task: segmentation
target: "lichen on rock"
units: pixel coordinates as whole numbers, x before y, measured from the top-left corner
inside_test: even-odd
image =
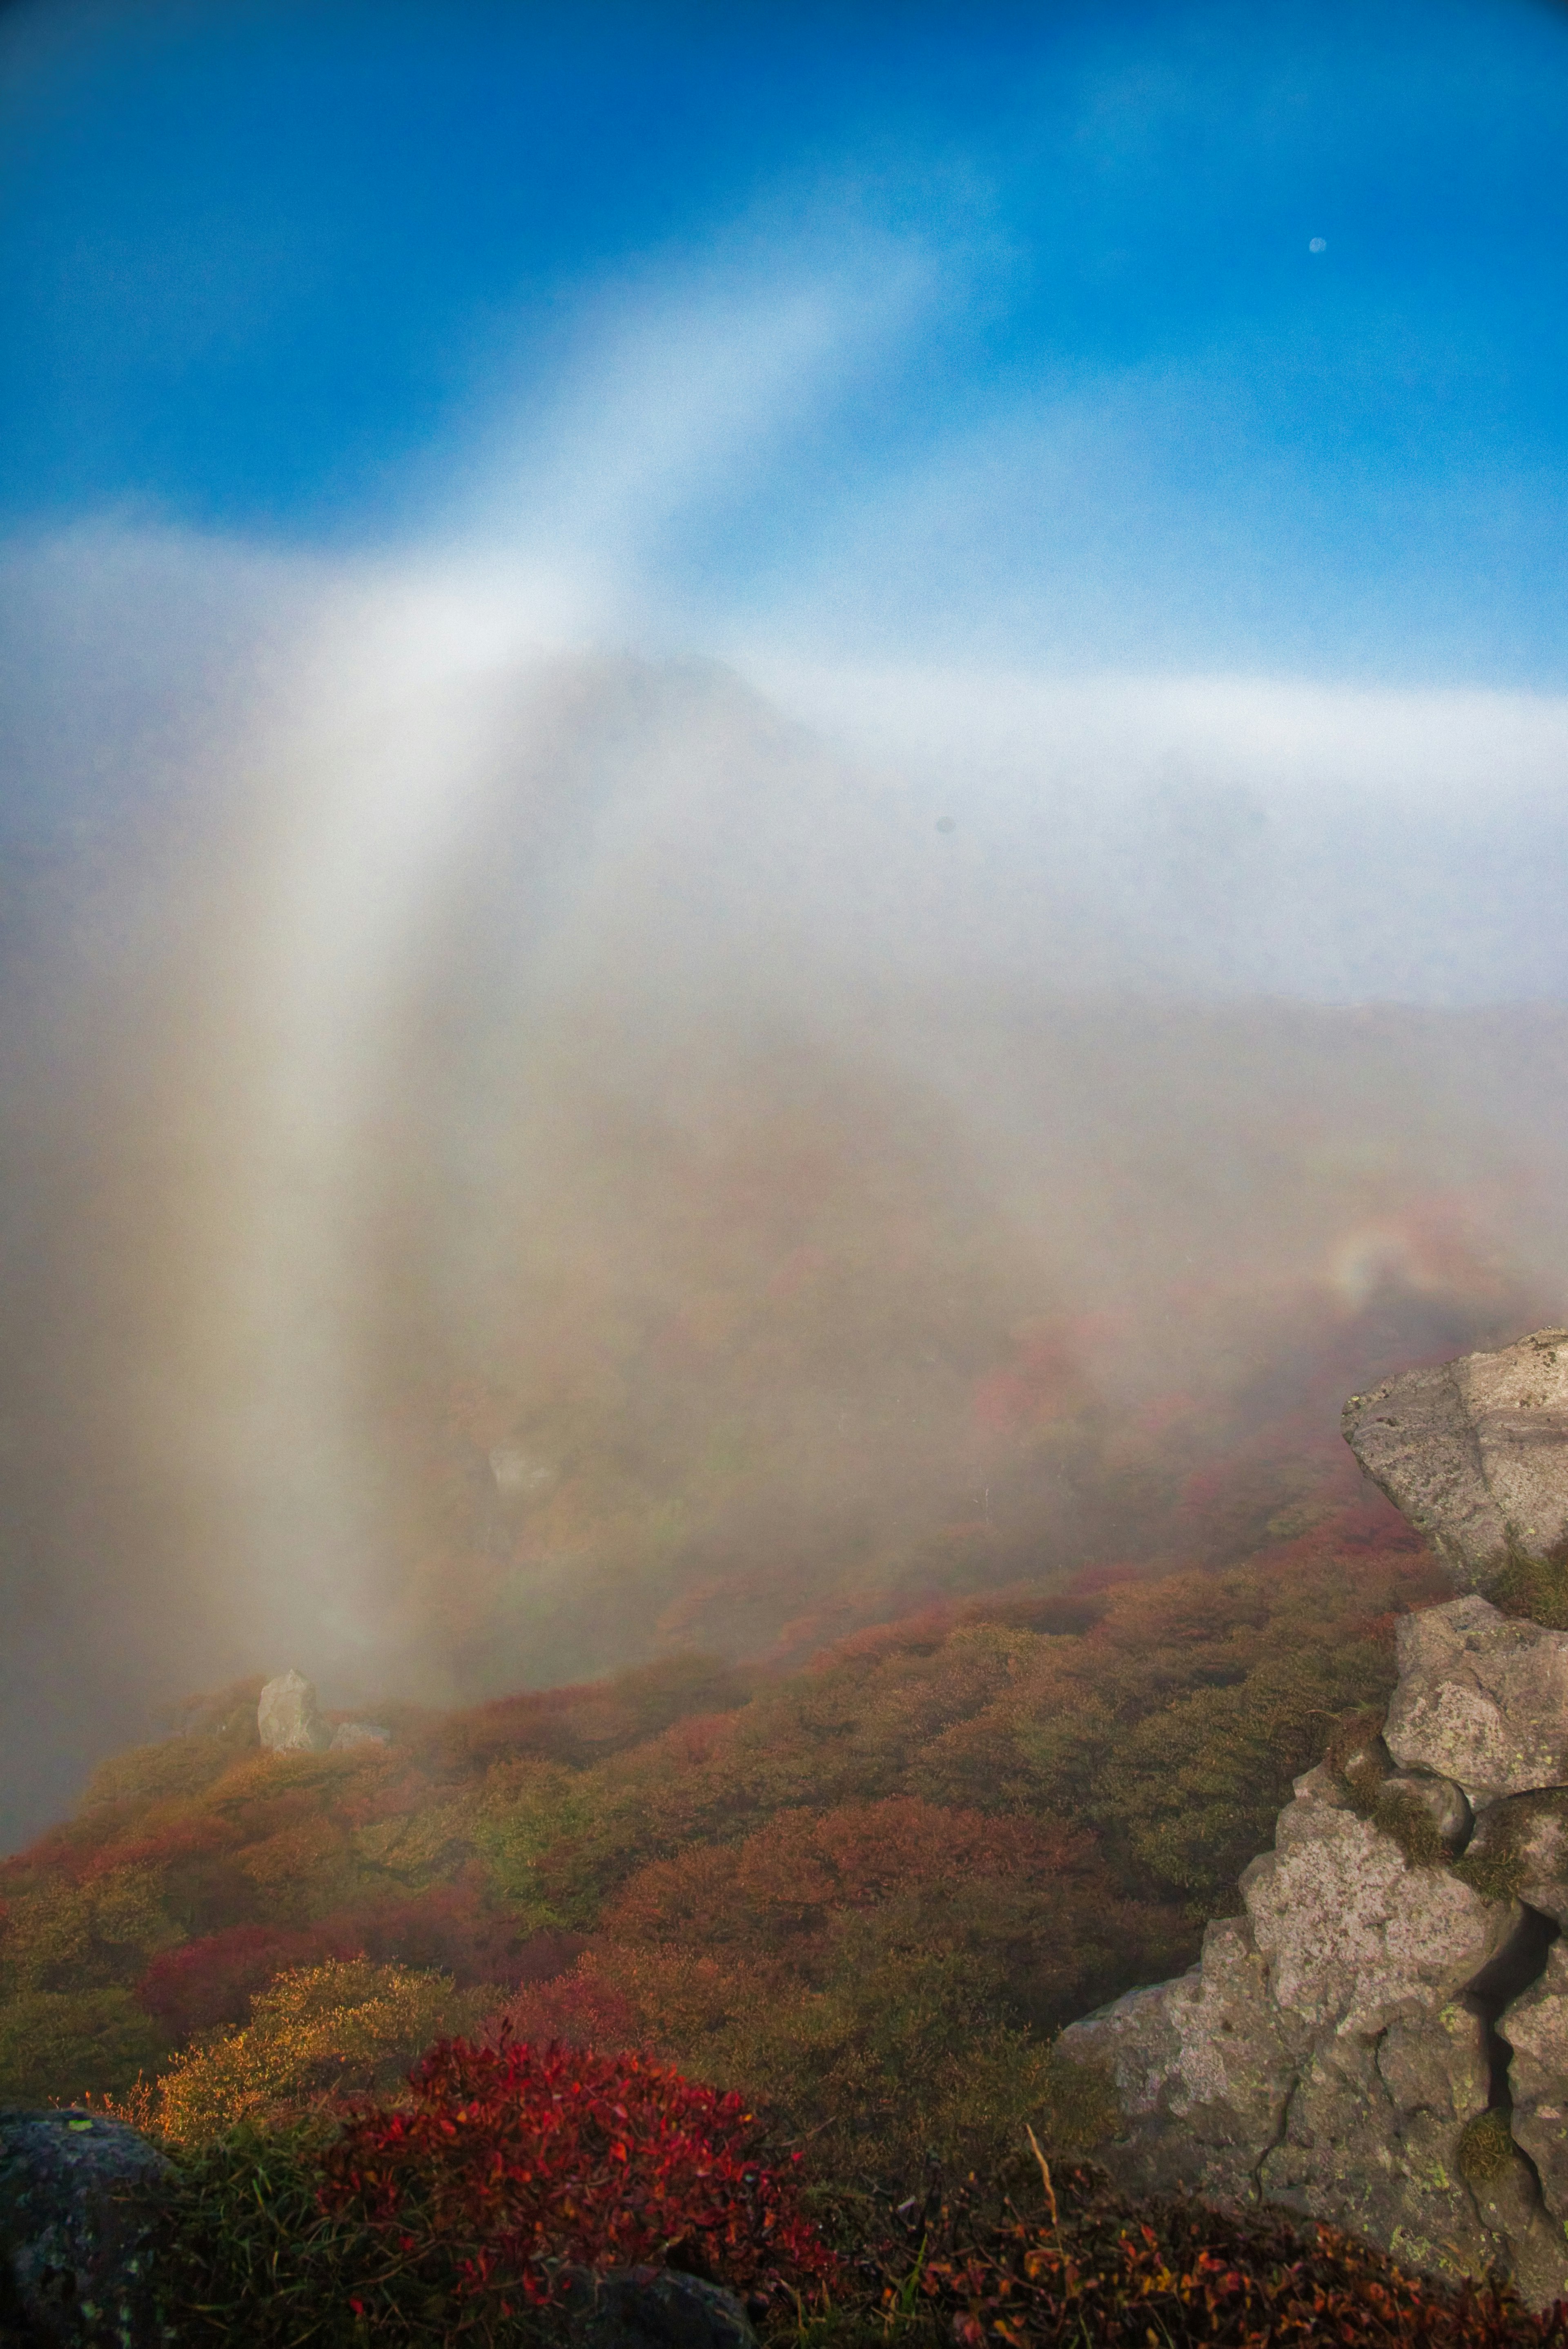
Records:
[[[135,2130],[105,2116],[73,2108],[37,2112],[0,2110],[0,2323],[13,2323],[30,2339],[64,2349],[85,2349],[88,2343],[148,2341],[155,2337],[151,2260],[156,2230],[175,2173],[169,2160]]]
[[[1481,1597],[1472,1596],[1402,1619],[1396,1633],[1399,1680],[1385,1722],[1384,1741],[1398,1764],[1439,1774],[1460,1785],[1475,1806],[1568,1782],[1568,1634],[1506,1617]]]
[[[1385,1721],[1348,1721],[1279,1817],[1274,1844],[1240,1879],[1246,1914],[1209,1927],[1200,1964],[1177,1981],[1133,1992],[1062,2034],[1063,2057],[1105,2067],[1115,2086],[1119,2117],[1096,2151],[1122,2186],[1149,2194],[1187,2190],[1221,2204],[1266,2200],[1357,2231],[1415,2268],[1449,2276],[1505,2271],[1534,2305],[1568,2294],[1568,1955],[1556,1935],[1568,1924],[1568,1331],[1550,1330],[1505,1350],[1394,1380],[1346,1407],[1346,1433],[1363,1464],[1445,1557],[1465,1595],[1403,1619],[1397,1630],[1398,1684]],[[1542,1599],[1536,1621],[1506,1610],[1526,1588]]]
[[[1550,1329],[1532,1333],[1510,1347],[1401,1374],[1347,1402],[1343,1417],[1344,1434],[1363,1466],[1405,1516],[1431,1540],[1462,1590],[1478,1589],[1514,1611],[1558,1627],[1568,1623],[1568,1329]]]

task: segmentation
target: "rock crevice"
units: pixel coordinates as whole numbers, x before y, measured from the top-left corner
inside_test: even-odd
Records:
[[[1131,2189],[1230,2203],[1265,2200],[1355,2230],[1418,2270],[1452,2276],[1505,2272],[1537,2306],[1568,2296],[1568,1630],[1504,1613],[1477,1585],[1504,1593],[1523,1564],[1550,1599],[1568,1554],[1568,1331],[1552,1330],[1506,1350],[1391,1381],[1347,1407],[1347,1433],[1367,1469],[1449,1558],[1464,1595],[1398,1624],[1398,1682],[1380,1738],[1359,1727],[1351,1750],[1298,1778],[1274,1843],[1241,1877],[1243,1914],[1209,1926],[1199,1964],[1179,1980],[1134,1992],[1063,2033],[1061,2054],[1109,2073],[1121,2117],[1099,2156]]]

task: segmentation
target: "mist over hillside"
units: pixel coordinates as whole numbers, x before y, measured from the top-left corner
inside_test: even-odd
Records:
[[[1418,954],[1390,867],[1391,928],[1419,962],[1427,1000],[1367,1006],[1377,874],[1334,849],[1358,757],[1318,744],[1318,854],[1256,866],[1248,807],[1197,792],[1185,720],[1130,746],[1109,684],[1087,747],[1029,719],[1033,763],[899,735],[869,692],[765,691],[729,665],[557,648],[484,577],[388,566],[287,565],[232,549],[92,535],[13,558],[16,779],[9,794],[4,1210],[7,1833],[57,1813],[89,1764],[195,1687],[298,1662],[340,1703],[384,1692],[448,1702],[598,1673],[682,1648],[783,1661],[935,1594],[1242,1554],[1294,1533],[1357,1485],[1336,1430],[1339,1400],[1377,1372],[1568,1312],[1568,1012],[1486,999],[1528,989],[1518,895],[1460,936],[1445,968]],[[1234,948],[1309,899],[1313,936],[1339,938],[1336,984],[1297,947],[1294,1001]],[[1524,704],[1518,806],[1543,791],[1561,716]],[[1226,757],[1277,807],[1258,748],[1233,728]],[[1474,823],[1442,849],[1456,877],[1475,859]]]

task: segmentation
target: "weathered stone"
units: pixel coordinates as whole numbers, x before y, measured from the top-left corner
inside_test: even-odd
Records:
[[[1563,2229],[1543,2206],[1536,2172],[1522,2152],[1511,2147],[1506,2165],[1495,2177],[1467,2179],[1482,2228],[1497,2247],[1492,2263],[1503,2269],[1528,2306],[1545,2310],[1568,2293],[1568,2247]]]
[[[261,1692],[257,1714],[259,1734],[263,1747],[276,1753],[322,1752],[330,1745],[332,1734],[318,1710],[315,1686],[294,1669],[267,1682]]]
[[[1279,2139],[1264,2151],[1258,2166],[1258,2189],[1264,2198],[1312,2217],[1325,2218],[1381,2244],[1413,2267],[1450,2275],[1480,2272],[1497,2261],[1504,2246],[1482,2223],[1455,2157],[1463,2127],[1487,2107],[1490,2076],[1484,2022],[1465,2001],[1456,1999],[1429,2013],[1402,2014],[1379,2033],[1341,2032],[1315,2048],[1295,2085]]]
[[[1485,2008],[1468,1985],[1492,1978],[1518,1940],[1519,1904],[1486,1898],[1440,1866],[1411,1864],[1398,1842],[1353,1811],[1341,1779],[1323,1766],[1302,1775],[1276,1828],[1276,1850],[1255,1860],[1241,1879],[1248,1914],[1209,1927],[1200,1965],[1177,1981],[1131,1993],[1061,2034],[1061,2054],[1108,2072],[1120,2109],[1116,2132],[1095,2153],[1127,2189],[1162,2195],[1183,2190],[1221,2205],[1266,2199],[1361,2233],[1421,2269],[1453,2276],[1510,2266],[1541,2293],[1554,2251],[1527,2167],[1506,2141],[1486,2210],[1458,2161],[1461,2135],[1487,2108],[1494,2082]]]
[[[1404,1373],[1346,1403],[1343,1431],[1358,1460],[1395,1505],[1438,1548],[1461,1588],[1487,1588],[1519,1559],[1539,1568],[1559,1568],[1568,1557],[1568,1330],[1539,1331],[1500,1351],[1477,1353],[1439,1367]]]
[[[583,2269],[573,2270],[568,2282],[565,2303],[573,2349],[757,2349],[757,2337],[740,2301],[726,2288],[674,2270],[644,2266],[600,2272]]]
[[[1550,1789],[1491,1804],[1482,1813],[1466,1853],[1462,1873],[1482,1889],[1513,1896],[1562,1928],[1568,1927],[1568,1790]]]
[[[1462,1788],[1449,1779],[1423,1773],[1399,1772],[1388,1774],[1379,1785],[1374,1816],[1380,1826],[1387,1826],[1398,1837],[1402,1819],[1422,1832],[1419,1839],[1433,1846],[1431,1856],[1455,1857],[1464,1849],[1471,1836],[1474,1815]]]
[[[1398,1844],[1367,1821],[1314,1800],[1296,1801],[1279,1816],[1275,1851],[1253,1861],[1240,1880],[1258,1948],[1268,1966],[1270,1995],[1310,2033],[1379,2031],[1408,2006],[1433,2011],[1456,1994],[1507,1943],[1520,1913],[1511,1902],[1488,1900],[1440,1868],[1410,1868]]]
[[[158,2339],[152,2300],[152,2245],[159,2218],[175,2175],[170,2162],[137,2132],[103,2116],[67,2109],[44,2112],[0,2111],[0,2282],[11,2305],[0,2312],[25,2338],[75,2349],[100,2340],[135,2345]]]
[[[335,1752],[370,1746],[383,1746],[391,1744],[391,1733],[383,1727],[357,1721],[349,1721],[338,1724],[331,1734],[330,1748]]]
[[[1568,1633],[1544,1626],[1568,1606],[1568,1331],[1545,1331],[1510,1349],[1395,1380],[1347,1407],[1346,1431],[1363,1464],[1442,1551],[1461,1585],[1490,1582],[1542,1619],[1517,1620],[1476,1592],[1401,1620],[1397,1634],[1398,1682],[1380,1740],[1351,1725],[1361,1744],[1298,1778],[1274,1843],[1241,1878],[1247,1916],[1209,1928],[1200,1965],[1180,1980],[1132,1993],[1062,2034],[1063,2055],[1106,2068],[1120,2106],[1115,2133],[1096,2149],[1115,2176],[1137,2191],[1190,2190],[1219,2202],[1266,2199],[1357,2231],[1418,2269],[1451,2276],[1505,2271],[1533,2307],[1568,2296],[1568,1956],[1552,1936],[1568,1924]]]
[[[1568,1781],[1568,1634],[1505,1617],[1480,1597],[1472,1596],[1402,1619],[1398,1628],[1398,1682],[1383,1733],[1389,1751],[1402,1766],[1436,1772],[1461,1785],[1475,1807],[1500,1798]]]
[[[1057,2045],[1068,2061],[1104,2067],[1114,2085],[1122,2118],[1115,2144],[1099,2149],[1119,2178],[1137,2190],[1165,2194],[1183,2189],[1215,2203],[1235,2202],[1249,2195],[1262,2150],[1277,2136],[1305,2044],[1267,1996],[1266,1966],[1256,1948],[1248,1919],[1219,1920],[1207,1927],[1201,1963],[1174,1982],[1130,1992],[1062,2033]]]
[[[1550,1950],[1543,1975],[1504,2010],[1496,2027],[1510,2049],[1509,2081],[1512,2100],[1511,2130],[1515,2141],[1534,2160],[1546,2206],[1560,2225],[1568,2225],[1568,1951],[1561,1941]]]

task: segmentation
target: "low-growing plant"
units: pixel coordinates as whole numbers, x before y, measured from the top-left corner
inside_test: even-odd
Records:
[[[870,2282],[876,2257],[861,2261],[859,2294],[841,2296],[838,2325],[807,2336],[810,2349],[858,2349],[897,2340],[967,2349],[1024,2349],[1027,2344],[1082,2349],[1333,2349],[1333,2344],[1406,2349],[1559,2349],[1568,2338],[1568,2304],[1536,2316],[1502,2288],[1468,2284],[1456,2290],[1408,2273],[1386,2254],[1329,2226],[1298,2222],[1275,2210],[1217,2212],[1196,2204],[1132,2203],[1109,2194],[1093,2171],[1070,2172],[1054,2183],[1044,2160],[1035,2193],[1000,2213],[985,2187],[912,2198],[899,2213],[903,2236],[880,2251],[881,2291],[874,2303]]]
[[[1568,1561],[1559,1558],[1550,1561],[1530,1558],[1514,1552],[1499,1574],[1486,1587],[1485,1597],[1506,1615],[1525,1619],[1553,1629],[1568,1628]]]
[[[603,1943],[587,1951],[566,1974],[520,1992],[501,2013],[518,2036],[561,2037],[602,2054],[650,2048],[687,2074],[741,2090],[766,2104],[780,2128],[811,2145],[818,2173],[830,2178],[890,2179],[934,2156],[962,2170],[994,2166],[1031,2121],[1067,2148],[1086,2148],[1111,2125],[1115,2103],[1098,2075],[1062,2061],[1047,2040],[1004,2022],[963,1954],[898,1947],[859,1919],[839,1945],[840,1962],[823,1987],[809,1987],[779,1968],[700,1949]]]
[[[1368,1710],[1348,1713],[1335,1726],[1326,1747],[1325,1764],[1344,1789],[1353,1809],[1360,1816],[1369,1817],[1376,1808],[1379,1788],[1393,1764],[1381,1738],[1387,1712]]]
[[[1447,1862],[1450,1851],[1431,1812],[1410,1787],[1396,1783],[1387,1783],[1378,1789],[1371,1815],[1375,1826],[1397,1844],[1410,1866],[1435,1867]]]
[[[756,2293],[814,2288],[837,2264],[799,2207],[797,2158],[776,2169],[758,2158],[759,2123],[738,2095],[701,2085],[633,2054],[607,2059],[580,2049],[442,2041],[412,2073],[413,2103],[358,2115],[324,2155],[323,2211],[377,2229],[438,2279],[455,2269],[459,2295],[511,2284],[522,2301],[538,2306],[557,2297],[566,2267],[673,2264]]]
[[[0,2003],[0,2102],[21,2106],[42,2105],[60,2095],[77,2100],[88,2094],[111,2095],[128,2092],[139,2075],[165,2057],[170,2045],[166,2035],[125,1989],[111,1988],[66,1992],[33,1990]]]
[[[211,2032],[174,2059],[150,2086],[109,2105],[117,2115],[175,2145],[196,2146],[214,2142],[241,2123],[284,2120],[353,2093],[387,2089],[439,2032],[470,2023],[493,1999],[493,1992],[459,1992],[449,1977],[353,1958],[286,1971],[254,2001],[249,2023]]]

